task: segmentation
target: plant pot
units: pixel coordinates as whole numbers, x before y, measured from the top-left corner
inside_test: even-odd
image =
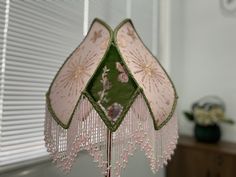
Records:
[[[221,136],[221,132],[220,128],[217,124],[204,126],[197,124],[195,124],[194,133],[194,135],[197,141],[201,142],[212,143],[216,143],[220,140]]]

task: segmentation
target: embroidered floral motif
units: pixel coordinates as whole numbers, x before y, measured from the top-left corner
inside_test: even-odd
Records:
[[[107,108],[107,114],[109,118],[110,118],[113,123],[115,122],[120,115],[123,110],[123,106],[118,103],[114,102],[116,103],[114,103],[110,106]]]
[[[100,81],[102,84],[102,89],[103,87],[102,91],[98,92],[98,94],[100,97],[99,101],[97,102],[101,105],[99,106],[103,106],[101,104],[104,102],[108,102],[108,99],[106,98],[107,92],[112,86],[110,81],[108,79],[108,72],[111,70],[107,68],[107,67],[106,65],[103,69],[102,78]]]
[[[130,54],[132,57],[133,58],[131,62],[133,63],[134,67],[134,73],[135,75],[139,75],[140,78],[141,76],[141,80],[143,83],[147,83],[143,87],[149,89],[150,92],[154,91],[159,92],[159,85],[164,85],[166,79],[163,73],[159,70],[158,69],[155,63],[156,62],[152,60],[148,60],[148,58],[146,57],[142,57],[138,50],[134,50],[130,52]]]
[[[136,36],[132,28],[131,30],[128,26],[127,28],[127,35],[129,35],[132,39],[133,40],[137,39],[136,38]]]
[[[106,107],[105,105],[107,105],[109,101],[109,98],[107,98],[109,91],[112,87],[112,85],[110,81],[109,80],[108,76],[110,69],[106,66],[104,66],[100,82],[102,83],[102,90],[98,92],[99,98],[98,103],[107,116],[111,121],[114,124],[119,117],[123,110],[123,106],[120,104],[116,102],[112,103],[110,106]],[[127,83],[129,79],[126,71],[124,67],[118,62],[116,62],[116,67],[119,72],[118,79],[119,81],[123,83]]]
[[[90,39],[94,44],[98,38],[102,37],[102,36],[101,32],[102,34],[102,30],[98,30],[100,31],[94,31],[93,37]]]
[[[89,50],[87,56],[83,57],[79,54],[73,56],[75,57],[68,61],[68,63],[66,63],[66,71],[62,74],[58,78],[55,82],[55,88],[58,90],[54,92],[62,98],[67,97],[73,96],[77,96],[81,91],[81,90],[80,86],[83,85],[86,80],[90,75],[90,71],[92,68],[94,64],[94,62],[96,58],[96,53],[93,52]],[[68,90],[68,92],[63,92],[64,88]],[[76,58],[80,58],[81,59],[76,59]]]
[[[119,81],[122,83],[127,83],[129,80],[129,76],[128,78],[127,72],[123,66],[118,62],[116,62],[116,69],[119,71],[118,80]]]

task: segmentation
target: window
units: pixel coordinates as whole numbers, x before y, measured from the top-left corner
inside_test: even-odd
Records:
[[[121,20],[128,16],[133,18],[135,25],[149,48],[153,50],[157,49],[157,19],[153,19],[153,14],[157,9],[153,8],[152,3],[146,3],[142,0],[133,1],[129,0],[103,0],[99,1],[93,0],[80,0],[76,1],[52,0],[45,1],[41,0],[0,0],[0,65],[1,73],[0,78],[1,82],[0,93],[0,167],[48,155],[44,146],[44,122],[45,94],[56,72],[67,57],[80,42],[83,37],[83,31],[87,20],[90,24],[94,17],[98,17],[108,22],[113,27],[118,24]],[[144,10],[145,11],[153,10],[153,13],[145,14],[131,8]],[[151,26],[147,30],[146,26]],[[87,13],[88,19],[85,18]]]
[[[6,11],[6,3],[1,1],[1,22],[8,23],[8,31],[2,35],[7,39],[0,40],[7,43],[0,46],[6,47],[5,58],[2,58],[1,69],[3,72],[1,76],[2,83],[1,91],[2,95],[1,120],[1,124],[0,162],[0,166],[22,161],[43,156],[47,154],[44,145],[44,137],[43,130],[45,102],[45,94],[53,77],[60,66],[65,59],[78,44],[82,38],[82,22],[78,19],[83,19],[82,7],[83,3],[78,1],[18,1],[10,1],[9,7],[9,21],[7,22],[6,17],[2,11]]]

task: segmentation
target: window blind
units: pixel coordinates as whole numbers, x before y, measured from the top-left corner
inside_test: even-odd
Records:
[[[3,41],[4,33],[3,35],[5,20],[5,12],[6,2],[4,1],[0,1],[0,60],[1,58],[0,63],[0,137],[1,135],[1,127],[2,111],[2,102],[3,88],[2,90],[3,85],[2,83],[3,81],[2,68],[3,62],[2,64],[3,50]],[[0,142],[1,144],[1,140],[0,138]]]
[[[3,33],[5,21],[5,12],[6,2],[4,1],[0,1],[0,55],[2,58],[2,54],[3,40]]]
[[[1,85],[1,99],[0,138],[0,167],[14,163],[20,162],[47,155],[44,145],[44,124],[45,94],[51,81],[59,68],[66,58],[80,42],[82,38],[83,20],[83,0],[73,1],[35,1],[25,0],[23,1],[13,0],[10,1],[8,29],[6,41],[6,52],[4,73],[1,72],[1,81],[4,77],[4,81]],[[0,49],[2,57],[2,47],[4,46],[3,33],[5,22],[5,13],[6,1],[0,0]],[[1,68],[3,65],[4,60],[1,56]]]

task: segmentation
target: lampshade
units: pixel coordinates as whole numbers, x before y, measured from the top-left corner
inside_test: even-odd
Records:
[[[155,173],[161,167],[166,164],[172,153],[176,145],[178,135],[177,126],[177,119],[174,112],[176,107],[177,97],[174,85],[164,69],[147,48],[141,40],[136,31],[131,21],[127,19],[121,22],[113,31],[109,26],[99,19],[95,19],[92,23],[87,35],[81,43],[66,60],[57,73],[51,84],[46,96],[46,101],[45,140],[47,149],[52,155],[53,161],[56,162],[57,166],[69,172],[77,156],[79,151],[86,150],[93,158],[105,176],[119,176],[128,163],[128,158],[138,148],[144,151],[150,165],[151,170]]]

